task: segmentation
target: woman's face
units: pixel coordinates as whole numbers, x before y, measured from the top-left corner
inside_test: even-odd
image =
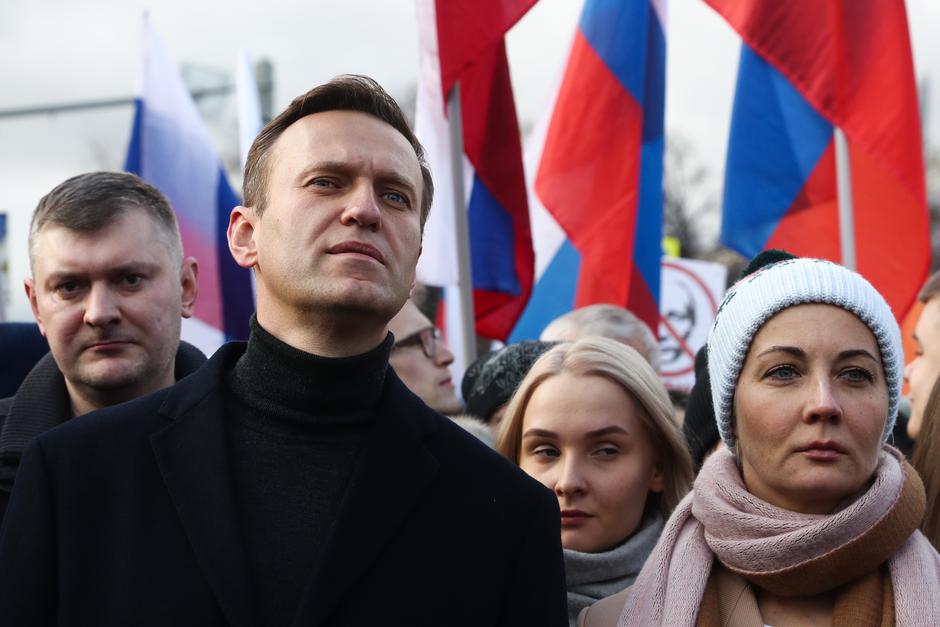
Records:
[[[806,304],[785,309],[771,318],[754,337],[737,384],[734,401],[735,429],[744,481],[749,491],[773,505],[802,513],[832,513],[840,501],[861,490],[874,473],[888,411],[888,392],[878,344],[868,327],[854,315],[838,307],[821,304]]]
[[[562,543],[565,548],[586,552],[602,552],[620,544],[636,530],[641,520],[648,493],[663,491],[663,477],[656,465],[656,455],[640,416],[645,412],[638,402],[619,385],[606,378],[598,376],[581,376],[564,373],[545,380],[534,390],[523,416],[520,467],[556,493],[561,511]]]

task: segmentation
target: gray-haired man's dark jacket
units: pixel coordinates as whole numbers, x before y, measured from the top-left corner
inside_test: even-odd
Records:
[[[0,524],[3,519],[13,486],[21,457],[28,443],[37,436],[63,423],[71,417],[70,402],[64,378],[51,353],[47,353],[33,368],[22,382],[15,395],[4,399],[0,399]],[[195,371],[206,362],[206,357],[199,349],[185,342],[180,342],[176,357],[175,378],[179,380]]]

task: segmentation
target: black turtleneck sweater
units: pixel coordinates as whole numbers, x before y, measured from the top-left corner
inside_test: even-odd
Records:
[[[228,377],[228,410],[231,417],[229,433],[236,505],[244,537],[253,586],[258,625],[289,625],[304,590],[318,566],[349,483],[361,441],[374,420],[385,377],[392,340],[391,335],[371,352],[348,358],[323,358],[291,347],[264,330],[252,316],[250,338],[245,352]]]

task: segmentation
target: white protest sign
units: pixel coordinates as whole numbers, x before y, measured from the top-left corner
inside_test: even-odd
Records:
[[[667,388],[689,392],[694,382],[694,358],[699,349],[705,345],[709,331],[714,321],[718,306],[725,291],[727,271],[723,264],[680,258],[663,258],[661,274],[660,319],[659,332],[661,355],[660,376]]]

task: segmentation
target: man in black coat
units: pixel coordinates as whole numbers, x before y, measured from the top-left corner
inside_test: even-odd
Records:
[[[404,386],[387,363],[394,337],[385,328],[412,290],[423,225],[434,192],[421,148],[394,101],[370,78],[340,77],[295,99],[255,140],[245,168],[245,206],[232,210],[227,241],[237,263],[255,270],[258,305],[249,343],[225,345],[202,370],[167,390],[75,420],[37,439],[27,452],[0,539],[0,620],[17,625],[530,625],[566,626],[565,591],[557,500],[536,482],[425,405]]]
[[[25,282],[26,293],[49,351],[28,373],[13,396],[0,400],[0,522],[4,516],[22,453],[32,439],[71,418],[141,396],[170,385],[206,362],[200,350],[179,341],[181,318],[191,316],[197,292],[195,259],[183,257],[176,216],[165,197],[154,187],[130,173],[96,172],[75,176],[58,185],[39,201],[31,221],[29,247],[32,274]],[[4,359],[11,363],[21,356],[4,354]]]

